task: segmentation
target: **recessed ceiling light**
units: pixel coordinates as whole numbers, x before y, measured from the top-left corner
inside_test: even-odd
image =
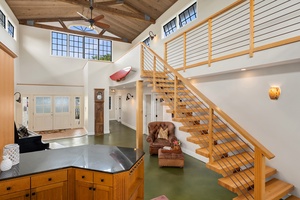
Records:
[[[246,71],[246,69],[244,68],[242,69],[240,70],[242,71]]]

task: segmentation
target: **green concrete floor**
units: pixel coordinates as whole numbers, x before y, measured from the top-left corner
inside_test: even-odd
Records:
[[[218,179],[222,176],[206,168],[204,163],[190,156],[185,154],[185,164],[184,168],[176,168],[168,167],[160,168],[158,165],[158,159],[156,155],[150,156],[148,152],[148,144],[145,140],[146,136],[144,136],[145,166],[145,181],[144,200],[148,200],[161,195],[167,196],[169,200],[229,200],[235,197],[236,195],[228,190],[218,185]],[[66,147],[83,145],[88,144],[102,144],[126,147],[135,147],[135,131],[127,127],[116,121],[110,121],[110,134],[106,134],[102,136],[85,136],[81,137],[46,141],[49,142],[55,142],[55,143]]]

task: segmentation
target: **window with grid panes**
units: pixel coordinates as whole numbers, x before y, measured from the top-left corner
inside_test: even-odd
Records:
[[[81,36],[73,35],[69,35],[69,56],[72,57],[79,58],[83,58],[83,37]]]
[[[10,23],[12,22],[8,21],[8,30],[9,36],[10,34],[13,38],[14,36],[14,26]]]
[[[188,23],[192,21],[197,18],[197,4],[195,3],[181,13],[179,15],[179,26],[182,27]]]
[[[98,59],[98,39],[91,38],[87,37],[84,38],[85,43],[84,47],[85,55],[84,57],[87,59]]]
[[[52,55],[59,56],[67,56],[67,37],[68,35],[63,33],[53,32],[52,33]]]
[[[4,26],[4,30],[6,27],[6,17],[2,11],[0,9],[0,24],[3,28]]]
[[[174,18],[163,26],[163,28],[165,36],[167,36],[176,31],[177,28],[176,23],[176,17]]]
[[[104,60],[111,61],[112,59],[112,42],[107,40],[99,40],[99,60]]]

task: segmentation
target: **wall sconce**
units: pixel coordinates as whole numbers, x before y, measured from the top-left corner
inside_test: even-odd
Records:
[[[269,96],[271,100],[277,100],[279,98],[281,91],[279,87],[270,87],[269,92]]]
[[[14,95],[19,94],[19,96],[16,100],[16,102],[21,103],[21,93],[19,92],[15,92]]]
[[[151,30],[149,33],[149,36],[152,41],[154,38],[155,36],[156,38],[156,34],[154,34]]]
[[[129,93],[127,93],[126,100],[127,101],[131,99],[132,97],[133,99],[133,95]]]

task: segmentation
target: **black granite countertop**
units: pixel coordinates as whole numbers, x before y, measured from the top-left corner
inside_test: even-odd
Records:
[[[20,154],[20,160],[19,164],[13,166],[11,170],[2,172],[0,172],[0,180],[23,176],[59,169],[70,167],[74,167],[93,170],[99,171],[107,173],[115,173],[127,171],[145,154],[142,150],[137,150],[133,148],[129,148],[113,146],[103,145],[84,145],[81,146],[57,149],[27,153]]]

